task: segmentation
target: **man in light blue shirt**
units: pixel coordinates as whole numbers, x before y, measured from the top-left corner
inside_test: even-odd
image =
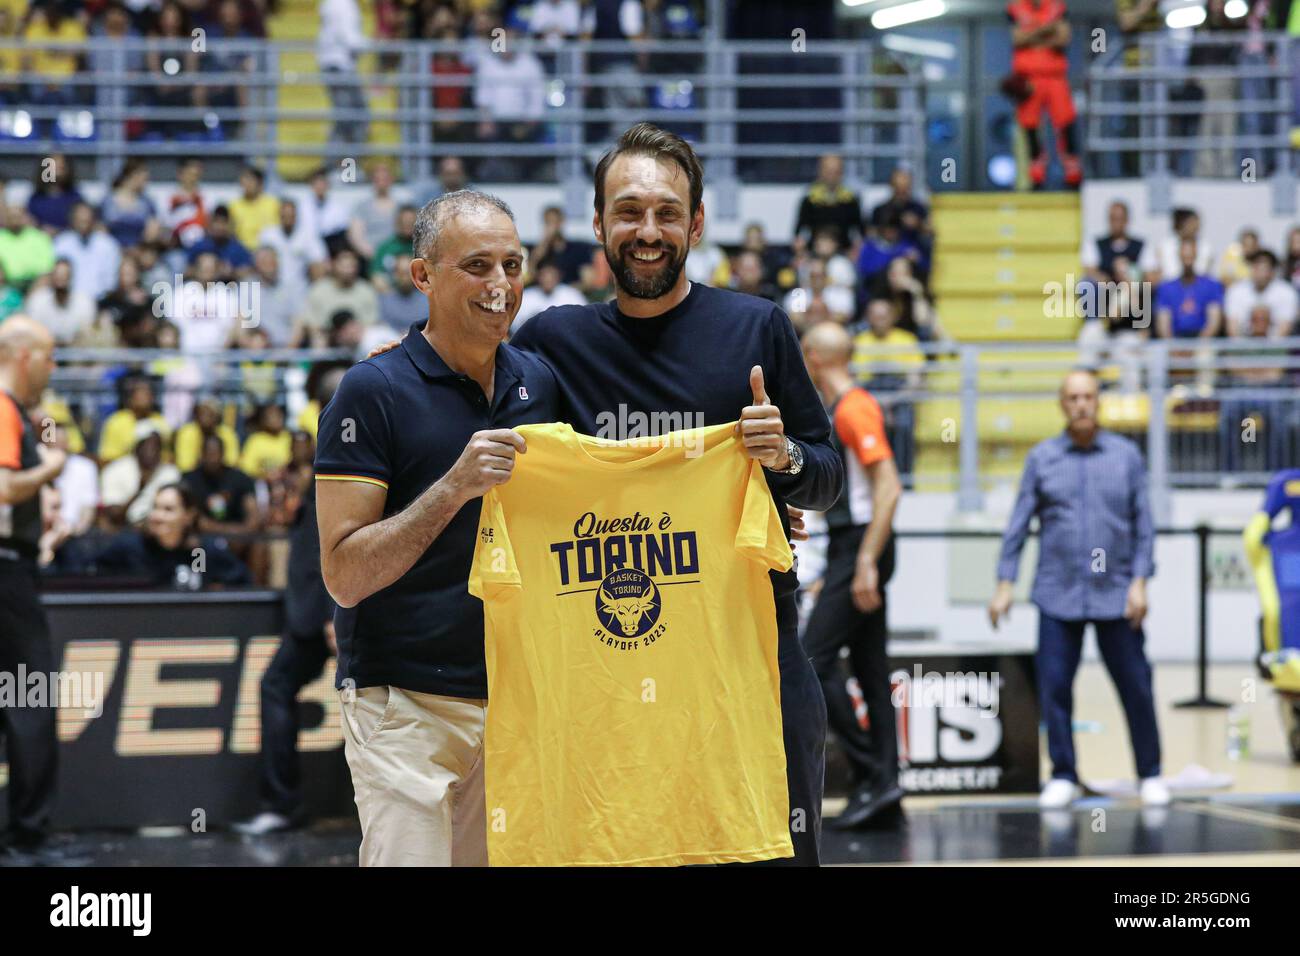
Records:
[[[1149,507],[1145,467],[1139,449],[1127,439],[1098,428],[1099,382],[1093,372],[1078,369],[1068,374],[1060,389],[1060,404],[1068,422],[1063,434],[1042,441],[1028,453],[1016,503],[1004,537],[998,568],[998,587],[988,609],[993,628],[1009,613],[1022,548],[1033,516],[1039,519],[1039,558],[1031,598],[1040,611],[1036,662],[1043,719],[1047,728],[1052,777],[1039,799],[1042,807],[1064,808],[1080,795],[1072,734],[1073,680],[1080,660],[1085,626],[1092,622],[1105,664],[1121,698],[1131,736],[1143,803],[1168,804],[1170,792],[1160,780],[1160,747],[1149,662],[1145,659],[1142,622],[1147,610],[1146,581],[1153,573],[1153,524]]]

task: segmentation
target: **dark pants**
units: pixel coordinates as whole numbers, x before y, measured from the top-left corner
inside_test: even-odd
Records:
[[[297,696],[301,689],[321,675],[328,656],[324,633],[311,636],[285,636],[262,679],[260,696],[262,747],[260,792],[264,808],[290,817],[296,814],[302,805],[300,765],[297,744],[300,726]]]
[[[48,833],[54,801],[57,763],[56,702],[48,699],[45,706],[0,708],[0,730],[4,734],[9,767],[9,837],[17,844],[38,844]],[[56,669],[46,616],[38,595],[38,577],[32,564],[0,559],[0,671],[17,677],[19,665],[29,674],[40,672],[48,675]],[[18,687],[20,696],[26,688]]]
[[[887,614],[885,586],[892,576],[895,560],[894,538],[890,536],[878,563],[881,606],[870,614],[862,614],[852,603],[851,586],[865,526],[856,526],[832,531],[829,536],[826,571],[821,592],[807,624],[804,640],[825,696],[830,724],[839,739],[857,783],[867,783],[880,792],[898,783],[898,752],[895,711],[891,696],[889,663],[887,653]],[[851,670],[859,683],[867,708],[871,732],[862,730],[838,660],[843,647],[849,648]]]
[[[1144,633],[1121,618],[1092,621],[1104,663],[1119,694],[1128,724],[1138,777],[1143,779],[1160,775],[1161,756],[1153,693],[1151,667],[1144,653]],[[1082,652],[1084,631],[1088,621],[1066,621],[1052,617],[1040,611],[1036,664],[1042,713],[1047,728],[1049,753],[1052,764],[1052,777],[1078,782],[1072,731],[1073,683]]]

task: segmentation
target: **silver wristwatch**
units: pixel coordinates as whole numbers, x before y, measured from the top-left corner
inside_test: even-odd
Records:
[[[786,435],[785,440],[789,463],[786,469],[779,471],[772,469],[775,473],[793,476],[800,474],[804,464],[804,455],[801,446]]]

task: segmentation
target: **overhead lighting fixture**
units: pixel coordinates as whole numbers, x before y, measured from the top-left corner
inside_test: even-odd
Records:
[[[1184,6],[1170,10],[1166,15],[1166,26],[1171,29],[1191,28],[1199,25],[1206,20],[1206,12],[1204,6]]]
[[[1249,7],[1245,0],[1228,0],[1224,7],[1224,14],[1230,19],[1238,19],[1247,15],[1249,11]]]
[[[871,25],[878,30],[884,30],[903,25],[938,17],[946,12],[945,0],[911,0],[913,1],[876,11],[871,17]]]
[[[898,52],[907,53],[939,59],[952,60],[956,58],[957,50],[956,45],[942,41],[924,39],[898,34],[887,34],[882,38],[881,43],[885,48]]]
[[[843,5],[847,7],[852,7],[863,6],[872,2],[876,2],[876,0],[842,0]]]

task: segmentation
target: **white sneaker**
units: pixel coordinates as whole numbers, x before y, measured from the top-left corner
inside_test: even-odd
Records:
[[[1052,778],[1043,789],[1040,795],[1039,802],[1040,807],[1046,809],[1060,809],[1068,807],[1073,802],[1082,796],[1082,790],[1075,782],[1061,778]]]
[[[1142,779],[1140,783],[1139,794],[1142,804],[1149,806],[1167,806],[1171,800],[1171,795],[1167,786],[1159,777]]]

